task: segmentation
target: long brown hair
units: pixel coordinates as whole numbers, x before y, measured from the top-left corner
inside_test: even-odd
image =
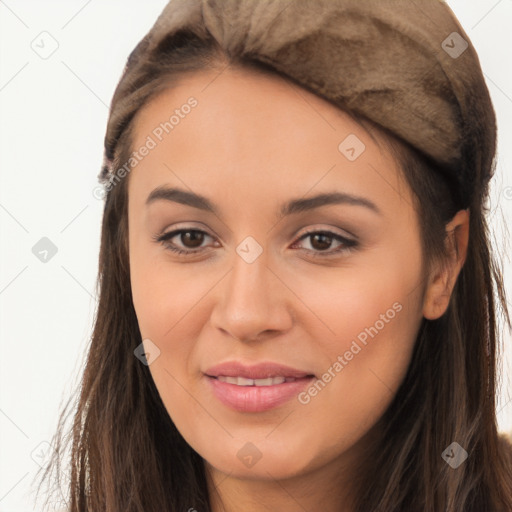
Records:
[[[512,446],[498,434],[495,405],[498,378],[497,365],[500,356],[497,320],[500,306],[509,329],[511,325],[499,263],[493,258],[487,221],[489,184],[495,168],[490,166],[482,171],[469,205],[470,229],[467,257],[458,278],[446,314],[434,321],[423,319],[408,371],[400,388],[380,422],[383,434],[361,467],[355,486],[355,511],[459,512],[512,511]],[[64,491],[70,512],[175,512],[189,510],[210,511],[204,461],[184,440],[169,417],[147,367],[134,357],[134,349],[142,342],[132,300],[127,245],[127,178],[112,185],[105,165],[99,178],[109,189],[105,197],[98,276],[99,299],[91,342],[77,400],[72,396],[61,414],[53,443],[54,457],[42,477],[57,479],[64,454],[70,462],[70,480]],[[184,29],[163,40],[149,56],[145,37],[133,51],[113,97],[105,144],[107,158],[113,170],[120,168],[130,159],[132,118],[156,93],[171,86],[183,74],[205,69],[222,71],[228,66],[244,66],[270,73],[281,73],[245,54],[241,48],[223,48],[210,33]],[[377,133],[400,164],[401,170],[415,197],[415,207],[420,221],[424,256],[428,272],[434,261],[446,259],[445,226],[458,209],[451,186],[427,156],[360,115],[348,113],[369,131]],[[440,455],[454,441],[470,453],[468,459],[455,470]],[[483,152],[494,156],[496,139],[494,114],[490,114],[488,123],[481,127]],[[65,425],[72,412],[72,424]]]

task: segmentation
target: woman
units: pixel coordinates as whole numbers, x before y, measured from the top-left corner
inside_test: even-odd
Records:
[[[105,143],[105,163],[100,177],[106,191],[99,273],[99,307],[72,431],[69,511],[205,511],[316,510],[349,512],[386,511],[512,511],[512,446],[497,433],[495,404],[498,353],[497,310],[500,304],[510,325],[501,273],[490,251],[485,203],[494,169],[496,134],[495,117],[476,52],[449,7],[437,0],[425,2],[340,0],[272,2],[221,0],[172,0],[130,56],[112,101]],[[57,435],[58,454],[64,446]]]

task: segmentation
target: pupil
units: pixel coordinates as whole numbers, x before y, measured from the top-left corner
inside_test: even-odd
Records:
[[[331,238],[329,235],[321,234],[317,234],[313,235],[313,240],[315,240],[319,238],[324,240],[323,244],[322,245],[322,241],[320,241],[320,247],[315,247],[318,249],[325,249],[329,248]],[[315,243],[312,243],[313,246],[315,246]],[[327,239],[327,242],[325,242],[325,239]]]
[[[192,241],[192,247],[196,247],[201,245],[202,241],[202,233],[201,233],[197,231],[188,231],[183,233],[182,234],[182,238],[188,238],[190,242],[191,241]],[[196,242],[196,245],[194,245],[193,246],[194,242]],[[184,244],[187,245],[187,243]]]

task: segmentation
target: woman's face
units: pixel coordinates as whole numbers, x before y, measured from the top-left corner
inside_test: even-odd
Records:
[[[231,68],[221,72],[203,72],[186,75],[178,85],[158,95],[137,114],[132,151],[138,151],[129,178],[129,255],[133,300],[152,375],[168,413],[185,439],[216,471],[241,477],[282,479],[329,467],[335,473],[357,457],[373,427],[386,410],[406,373],[423,313],[424,286],[419,226],[410,190],[400,177],[395,161],[378,147],[366,131],[330,103],[277,77]],[[254,374],[245,368],[211,370],[222,362],[260,367]],[[237,375],[259,377],[257,381],[236,379]],[[266,366],[266,362],[285,366],[298,371]],[[235,381],[221,377],[234,374]]]

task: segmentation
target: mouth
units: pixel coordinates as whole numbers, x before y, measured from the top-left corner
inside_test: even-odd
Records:
[[[264,361],[257,364],[246,364],[240,361],[226,361],[210,368],[204,372],[207,376],[217,378],[226,379],[238,379],[227,382],[239,385],[270,385],[274,384],[267,379],[284,379],[283,382],[290,381],[289,379],[297,379],[314,376],[312,372],[302,370],[278,363],[268,361]],[[275,384],[280,383],[276,380]]]
[[[294,382],[304,379],[309,379],[314,377],[314,375],[308,375],[298,378],[293,377],[275,376],[266,378],[252,379],[240,376],[232,376],[220,375],[216,376],[206,375],[209,377],[220,381],[226,383],[245,387],[249,386],[264,387],[278,385],[285,383]]]
[[[294,398],[298,398],[298,395],[314,382],[315,378],[312,374],[300,378],[279,376],[260,379],[250,379],[245,377],[220,375],[216,376],[205,375],[208,387],[207,393],[211,393],[213,402],[239,413],[262,413],[292,403]]]
[[[208,392],[212,394],[213,401],[221,404],[236,412],[253,413],[262,412],[279,407],[290,401],[314,381],[315,375],[311,372],[274,362],[266,361],[255,364],[245,364],[240,361],[233,361],[224,362],[208,369],[204,374],[208,385]]]

